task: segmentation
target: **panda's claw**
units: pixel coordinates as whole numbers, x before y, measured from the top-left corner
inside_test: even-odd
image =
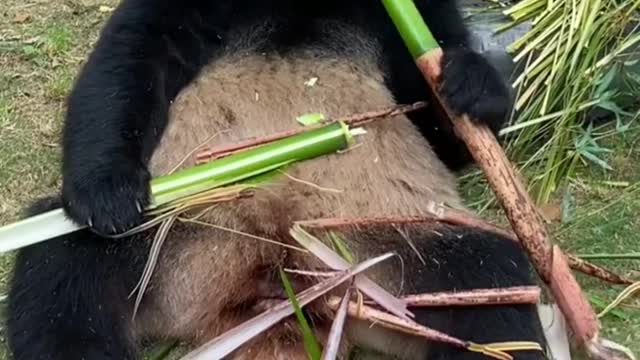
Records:
[[[144,167],[130,165],[126,166],[126,161],[122,161],[116,169],[111,168],[109,173],[101,173],[93,170],[91,177],[68,178],[63,187],[63,195],[66,212],[72,220],[80,224],[86,224],[100,234],[110,235],[127,230],[143,222],[143,215],[141,211],[149,201],[149,185],[150,175]]]

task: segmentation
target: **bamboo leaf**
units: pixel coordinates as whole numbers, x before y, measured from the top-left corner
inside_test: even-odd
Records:
[[[566,190],[564,194],[562,199],[561,208],[561,224],[567,224],[571,222],[575,219],[576,215],[575,199],[572,194],[570,190]]]
[[[596,164],[602,168],[609,170],[613,170],[608,164],[607,162],[599,158],[595,155],[589,152],[584,151],[586,152],[581,152],[580,154],[595,164]]]
[[[598,107],[608,110],[616,114],[621,115],[631,115],[631,113],[627,112],[622,109],[614,102],[610,100],[603,100],[598,103]]]
[[[305,348],[309,356],[313,360],[319,360],[321,356],[320,346],[313,333],[302,311],[290,282],[285,272],[280,269],[279,272],[288,297],[291,302],[294,309],[294,312],[300,325],[303,336],[303,340]]]
[[[407,308],[406,303],[402,300],[397,298],[381,287],[364,275],[356,277],[354,281],[354,285],[386,310],[402,318],[407,319],[414,316]],[[295,223],[290,230],[290,235],[303,246],[331,268],[335,270],[343,270],[349,267],[349,263],[339,255],[303,229],[299,223]]]
[[[610,67],[612,68],[596,83],[598,86],[595,91],[595,97],[601,97],[608,90],[611,84],[619,72],[618,66],[615,65]]]
[[[598,315],[598,317],[602,317],[612,310],[620,304],[626,299],[631,297],[635,293],[640,291],[640,282],[635,282],[637,283],[632,284],[626,288],[618,295],[614,301],[603,309]]]
[[[356,262],[355,258],[350,250],[346,244],[340,236],[331,230],[329,234],[340,255],[350,264],[354,264]]]

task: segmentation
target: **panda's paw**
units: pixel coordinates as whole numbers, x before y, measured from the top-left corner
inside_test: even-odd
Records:
[[[68,216],[77,223],[85,225],[101,234],[110,235],[121,233],[132,228],[142,222],[144,209],[149,203],[149,187],[150,175],[145,167],[122,162],[116,164],[109,170],[104,172],[96,171],[80,178],[71,176],[65,180],[62,193],[64,208]]]
[[[510,94],[506,84],[500,74],[482,55],[465,48],[444,48],[441,66],[442,70],[440,77],[440,93],[450,108],[456,115],[467,114],[474,120],[482,122],[495,132],[499,130],[507,119],[511,106]]]

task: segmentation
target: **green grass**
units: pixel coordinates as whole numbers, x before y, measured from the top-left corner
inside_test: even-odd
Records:
[[[527,162],[521,165],[536,172],[530,194],[538,201],[547,202],[558,187],[564,186],[566,178],[573,176],[578,161],[588,161],[597,166],[607,167],[601,156],[608,151],[601,147],[597,137],[580,127],[588,112],[603,109],[612,110],[618,117],[618,132],[624,132],[628,126],[628,114],[619,107],[629,98],[637,98],[632,89],[640,85],[638,77],[626,76],[631,72],[637,72],[636,61],[640,34],[628,30],[636,25],[640,3],[632,0],[572,1],[549,2],[545,0],[524,0],[505,11],[512,13],[514,19],[533,18],[533,28],[510,46],[516,58],[525,64],[525,70],[514,82],[519,93],[515,108],[521,111],[514,125],[521,129],[514,134],[507,146],[511,154]]]
[[[100,5],[115,6],[117,0],[74,0],[62,2],[45,2],[34,0],[4,0],[0,20],[0,225],[16,220],[20,209],[35,198],[56,190],[60,184],[59,164],[60,156],[59,140],[65,97],[72,85],[74,77],[87,54],[108,14],[98,10]],[[607,171],[598,166],[582,167],[569,185],[558,190],[554,195],[555,200],[569,199],[564,224],[556,220],[550,224],[554,240],[573,253],[640,252],[640,193],[640,176],[640,126],[637,122],[623,135],[612,133],[597,143],[613,151],[600,155],[613,170]],[[614,340],[629,346],[640,356],[640,310],[621,307],[618,311],[603,318],[604,334]],[[613,300],[621,288],[578,276],[594,304],[605,304]],[[622,260],[593,260],[624,274],[640,279],[640,261]],[[476,206],[481,206],[490,195],[483,186],[473,182],[464,189],[470,200],[477,200]],[[0,293],[6,293],[6,281],[11,267],[12,255],[0,256]],[[0,360],[8,359],[2,333],[0,329]],[[496,217],[500,212],[490,205],[483,213],[486,217]],[[18,22],[26,13],[31,19]],[[630,305],[640,307],[640,300],[636,300]]]
[[[611,139],[607,142],[615,152],[608,158],[613,171],[609,172],[584,170],[579,174],[580,184],[568,189],[574,194],[576,201],[576,219],[571,223],[559,227],[557,241],[568,251],[578,254],[601,253],[624,253],[640,251],[640,140],[640,130],[636,130],[627,136]],[[614,314],[608,313],[603,319],[604,335],[631,347],[636,355],[640,354],[640,295],[633,300],[625,302],[636,308],[620,307],[618,312]],[[608,304],[621,291],[621,287],[614,287],[580,275],[579,279],[586,288],[598,312],[604,308],[595,302],[601,299]],[[619,273],[640,280],[640,260],[592,260]],[[611,186],[607,183],[627,182],[629,186],[623,187]]]
[[[73,84],[74,77],[98,33],[99,29],[108,14],[98,11],[97,5],[77,8],[82,5],[68,6],[73,3],[49,3],[9,0],[4,2],[8,11],[0,12],[0,113],[0,197],[3,201],[0,205],[0,224],[15,220],[21,206],[33,199],[56,189],[59,185],[59,164],[60,150],[58,144],[64,107],[64,99]],[[110,0],[103,3],[114,5],[116,1]]]
[[[64,99],[73,84],[73,79],[92,44],[97,37],[99,29],[108,14],[98,11],[98,3],[91,5],[81,5],[78,1],[58,2],[46,2],[26,0],[4,0],[0,15],[0,226],[16,220],[21,208],[36,198],[56,191],[60,184],[59,164],[60,158],[59,138],[64,107]],[[0,294],[6,294],[6,285],[12,265],[13,254],[0,255]],[[9,359],[5,345],[3,325],[0,329],[0,360]],[[114,6],[117,0],[106,0],[99,3]],[[82,1],[88,3],[94,0]]]

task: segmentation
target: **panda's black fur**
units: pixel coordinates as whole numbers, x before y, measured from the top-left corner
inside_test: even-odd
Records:
[[[379,1],[226,0],[123,0],[109,20],[70,94],[63,138],[63,196],[40,200],[26,212],[31,216],[62,205],[73,220],[93,228],[22,249],[18,254],[9,296],[8,341],[15,360],[138,359],[140,345],[147,340],[178,339],[198,345],[254,314],[259,303],[270,295],[282,296],[277,270],[280,266],[313,269],[322,265],[311,256],[226,231],[178,222],[163,247],[157,267],[135,320],[132,315],[134,297],[129,297],[145,265],[153,232],[115,240],[96,235],[123,231],[144,220],[139,210],[148,203],[148,179],[166,173],[203,140],[220,131],[210,144],[221,144],[292,128],[298,114],[318,111],[330,116],[347,115],[430,98],[426,85]],[[368,125],[360,145],[346,152],[319,158],[285,169],[286,173],[258,189],[253,197],[215,206],[202,219],[222,226],[291,244],[287,230],[293,220],[343,216],[420,215],[439,202],[462,208],[452,171],[469,163],[471,157],[449,128],[439,126],[432,106],[421,111]],[[442,224],[346,233],[347,244],[360,260],[392,250],[401,257],[375,266],[368,275],[394,293],[412,293],[534,284],[531,268],[522,249],[510,240],[477,229]],[[416,4],[445,51],[441,92],[454,111],[467,113],[498,131],[506,119],[510,102],[508,89],[485,59],[467,48],[468,33],[452,0],[419,0]],[[482,343],[512,340],[544,341],[535,305],[456,308],[413,308],[417,321],[463,339]],[[357,344],[403,358],[474,359],[482,355],[403,336],[351,321],[344,351]],[[305,358],[295,326],[278,327],[235,354],[237,359]],[[327,309],[320,304],[307,310],[320,334],[328,328]],[[541,353],[525,351],[512,353],[518,359],[542,358]],[[303,83],[314,76],[319,80],[311,87]],[[298,284],[309,285],[305,277],[295,279]]]

